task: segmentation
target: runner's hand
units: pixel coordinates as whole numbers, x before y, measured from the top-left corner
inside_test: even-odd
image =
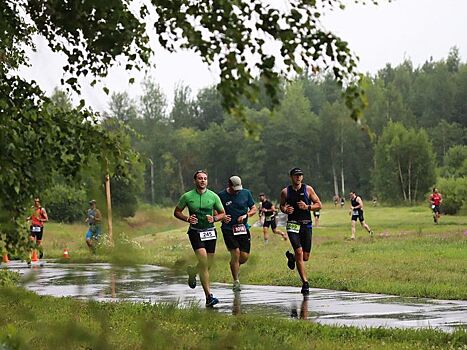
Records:
[[[297,203],[298,207],[302,210],[306,210],[308,209],[308,205],[304,202],[302,201],[298,201]]]
[[[192,214],[189,218],[189,223],[194,225],[198,223],[198,220],[195,214]]]
[[[214,216],[208,215],[206,215],[206,217],[209,223],[213,223],[214,221]]]
[[[231,220],[231,215],[225,215],[223,219],[224,224],[225,223],[229,223]]]
[[[290,214],[292,214],[294,210],[293,206],[291,206],[287,204],[286,203],[284,210],[285,208],[285,213]]]
[[[245,215],[242,215],[238,217],[237,222],[239,223],[243,223],[243,222],[246,218],[245,219]]]

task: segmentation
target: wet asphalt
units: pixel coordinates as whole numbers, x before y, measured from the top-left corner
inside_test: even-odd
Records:
[[[232,314],[251,313],[262,315],[273,315],[293,319],[304,319],[322,324],[344,326],[402,328],[434,328],[449,332],[459,328],[467,328],[467,301],[408,298],[379,294],[345,292],[314,288],[310,288],[310,295],[306,297],[302,296],[298,287],[243,285],[241,292],[233,292],[230,284],[212,283],[212,293],[221,301],[214,308],[219,312]],[[11,261],[7,268],[22,274],[26,288],[41,295],[63,296],[104,301],[119,301],[163,303],[178,303],[181,307],[195,305],[204,308],[204,294],[198,279],[198,285],[194,290],[187,287],[187,276],[176,276],[170,269],[149,265],[142,265],[135,267],[116,267],[109,264],[65,264],[43,261],[39,264],[35,263],[29,268],[25,262]]]

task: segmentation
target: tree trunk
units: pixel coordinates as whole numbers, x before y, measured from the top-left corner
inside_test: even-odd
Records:
[[[185,189],[183,179],[182,170],[180,162],[179,161],[177,162],[178,166],[178,170],[181,189],[181,193],[185,193]]]
[[[342,196],[345,197],[345,188],[344,169],[344,154],[343,135],[343,126],[341,123],[341,184]]]
[[[345,197],[345,183],[344,172],[344,168],[342,165],[341,170],[341,184],[342,196]]]
[[[334,191],[335,195],[338,195],[339,193],[337,181],[337,178],[335,170],[334,163],[332,163],[333,182],[334,184]]]
[[[408,167],[408,198],[410,203],[412,203],[411,188],[411,171],[412,161],[410,157]]]
[[[407,201],[407,197],[404,184],[402,172],[400,161],[400,159],[398,159],[398,166],[400,179],[402,194],[403,192],[404,201]]]

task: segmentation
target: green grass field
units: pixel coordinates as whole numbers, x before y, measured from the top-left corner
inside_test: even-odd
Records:
[[[467,349],[467,331],[460,329],[451,334],[431,329],[424,330],[341,327],[326,326],[311,322],[248,314],[234,317],[195,307],[184,309],[175,305],[120,302],[114,303],[103,303],[39,296],[12,285],[18,278],[7,271],[0,271],[0,280],[11,287],[0,287],[0,348],[13,349],[232,349]],[[443,217],[439,225],[434,225],[428,209],[420,207],[406,208],[368,208],[365,212],[366,220],[376,233],[373,239],[359,227],[356,241],[345,240],[350,236],[350,223],[347,210],[327,206],[322,210],[321,227],[314,229],[312,257],[307,266],[312,286],[333,289],[450,299],[467,299],[467,281],[466,216]],[[71,254],[70,262],[95,261],[107,261],[126,264],[145,263],[164,265],[184,273],[186,265],[194,262],[194,256],[186,234],[186,225],[172,217],[172,209],[143,206],[134,218],[114,223],[115,248],[103,244],[94,256],[87,250],[84,240],[85,224],[65,225],[51,222],[46,227],[44,238],[45,251],[48,258],[60,258],[66,246]],[[278,236],[271,237],[269,245],[264,245],[261,228],[253,228],[251,259],[241,270],[241,282],[245,283],[300,286],[297,272],[287,269],[284,252],[291,247]],[[229,255],[220,237],[215,262],[211,275],[213,281],[231,282],[228,265]]]
[[[373,239],[357,224],[357,239],[353,241],[346,240],[350,235],[350,218],[346,209],[334,208],[333,204],[326,204],[321,213],[320,227],[313,230],[313,250],[307,269],[312,287],[327,288],[331,289],[447,299],[467,299],[467,216],[442,216],[440,224],[434,225],[429,208],[424,207],[365,207],[365,219],[375,232]],[[112,251],[105,246],[94,256],[87,251],[84,240],[85,224],[68,225],[53,223],[47,225],[44,237],[44,246],[48,258],[61,257],[65,246],[69,249],[72,261],[104,261],[157,264],[177,269],[184,273],[186,265],[194,262],[194,256],[186,232],[186,224],[173,218],[171,208],[154,208],[144,205],[134,218],[114,223],[114,231],[116,246]],[[290,248],[290,244],[281,240],[279,236],[271,235],[269,245],[264,245],[261,228],[252,228],[252,247],[250,260],[241,269],[241,283],[248,284],[283,285],[300,286],[297,272],[287,269],[284,254]],[[211,273],[212,281],[232,282],[228,263],[230,257],[220,234],[217,246],[216,261]]]

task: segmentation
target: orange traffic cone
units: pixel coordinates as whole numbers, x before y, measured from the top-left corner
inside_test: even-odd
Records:
[[[67,248],[65,248],[63,253],[63,257],[66,259],[69,259],[70,258],[69,253]]]
[[[9,262],[8,254],[4,254],[3,257],[2,262],[6,264],[10,263]]]
[[[36,262],[39,261],[38,255],[37,254],[37,250],[34,249],[32,252],[31,262],[32,260],[32,262]]]

